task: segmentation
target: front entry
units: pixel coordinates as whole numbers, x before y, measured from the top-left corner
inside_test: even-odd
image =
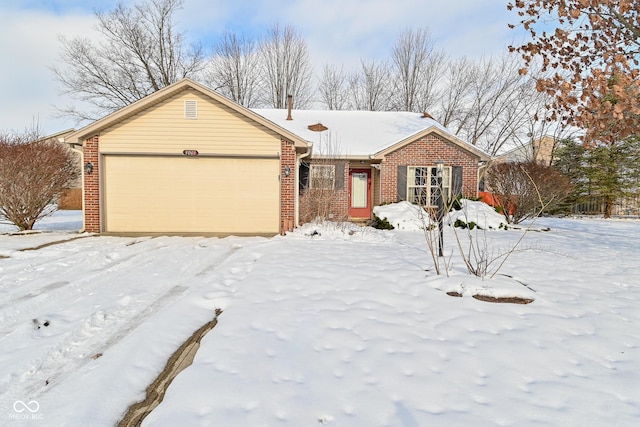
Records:
[[[371,169],[349,169],[349,218],[371,218]]]

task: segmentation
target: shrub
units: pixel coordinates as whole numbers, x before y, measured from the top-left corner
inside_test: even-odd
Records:
[[[7,220],[15,225],[21,230],[31,230],[37,221],[55,211],[57,207],[54,203],[64,189],[70,185],[76,180],[80,173],[74,154],[67,146],[59,142],[38,138],[36,131],[26,131],[22,134],[0,134],[0,218]]]
[[[387,220],[387,218],[380,219],[379,217],[374,214],[374,217],[372,221],[371,219],[370,226],[371,226],[377,229],[388,230],[393,230],[394,226]]]
[[[467,229],[472,230],[477,227],[479,229],[483,229],[474,222],[472,221],[468,223],[464,222],[462,219],[458,218],[454,223],[454,227],[463,229]]]
[[[520,162],[518,163],[498,163],[491,166],[485,176],[488,187],[503,208],[504,215],[508,222],[518,223],[524,220],[535,216],[558,205],[570,193],[572,186],[568,179],[554,168],[534,162]]]

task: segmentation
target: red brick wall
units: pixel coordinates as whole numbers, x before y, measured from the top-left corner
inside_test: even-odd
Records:
[[[343,179],[343,185],[341,189],[336,190],[333,202],[332,203],[332,213],[333,217],[329,219],[335,221],[346,221],[349,216],[349,170],[351,166],[350,162],[344,162]]]
[[[101,232],[100,203],[99,184],[100,168],[98,151],[99,143],[99,138],[97,135],[92,138],[86,140],[84,148],[84,160],[85,164],[90,162],[94,165],[91,174],[86,174],[83,167],[84,189],[84,209],[85,223],[84,225],[85,231],[97,233]]]
[[[477,197],[477,175],[479,158],[461,149],[456,145],[447,141],[435,134],[430,134],[387,155],[381,166],[381,198],[380,203],[392,203],[398,201],[397,174],[399,165],[416,166],[426,166],[435,165],[438,160],[444,161],[444,166],[462,166],[463,178],[463,195],[470,197]]]
[[[283,234],[288,231],[292,231],[295,225],[295,197],[297,182],[296,157],[295,147],[292,142],[282,139],[281,142],[281,155],[280,178],[280,216],[281,220],[280,231]],[[288,178],[284,172],[287,165],[291,169]]]

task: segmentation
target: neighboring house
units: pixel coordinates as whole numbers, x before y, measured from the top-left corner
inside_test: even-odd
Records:
[[[444,162],[443,185],[446,195],[461,195],[477,197],[479,164],[490,159],[488,154],[459,139],[427,114],[404,112],[341,111],[331,110],[296,110],[290,113],[286,110],[256,109],[256,112],[314,145],[310,158],[302,161],[301,182],[302,193],[319,185],[332,187],[335,191],[332,213],[333,218],[354,220],[371,218],[373,206],[405,200],[425,206],[434,206],[436,197],[436,162]],[[313,215],[303,196],[300,217],[304,219],[312,219]]]
[[[82,177],[81,173],[76,180],[67,188],[62,193],[57,201],[58,209],[65,210],[82,210]],[[74,133],[76,129],[69,129],[44,137],[43,140],[48,140],[55,141],[59,143],[65,143],[65,138]],[[74,152],[78,169],[81,170],[82,166],[82,152],[70,144],[67,144]]]
[[[550,166],[553,159],[553,152],[555,144],[555,138],[547,135],[540,138],[519,146],[497,156],[492,160],[495,162],[536,162],[541,163],[547,166]]]
[[[479,163],[490,159],[487,154],[460,140],[432,119],[416,113],[396,113],[329,111],[250,110],[191,80],[184,79],[83,128],[66,138],[66,142],[84,144],[84,181],[85,231],[104,233],[199,233],[271,235],[292,230],[306,212],[300,201],[305,189],[327,179],[338,194],[336,214],[349,219],[371,218],[373,205],[404,200],[431,205],[436,161],[444,161],[444,188],[452,194],[477,195]],[[335,150],[322,151],[333,143]]]

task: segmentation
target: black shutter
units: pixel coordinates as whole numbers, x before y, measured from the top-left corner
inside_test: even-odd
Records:
[[[463,166],[452,166],[452,185],[451,189],[453,198],[457,198],[457,197],[462,195],[463,181]]]
[[[335,168],[335,188],[336,190],[340,190],[344,189],[344,178],[345,164],[346,163],[342,162],[340,163],[336,163]]]
[[[407,166],[398,165],[397,170],[397,187],[398,201],[407,200]]]
[[[308,163],[301,163],[299,169],[299,186],[300,186],[299,190],[302,191],[307,188],[309,187],[309,178],[310,168]]]

